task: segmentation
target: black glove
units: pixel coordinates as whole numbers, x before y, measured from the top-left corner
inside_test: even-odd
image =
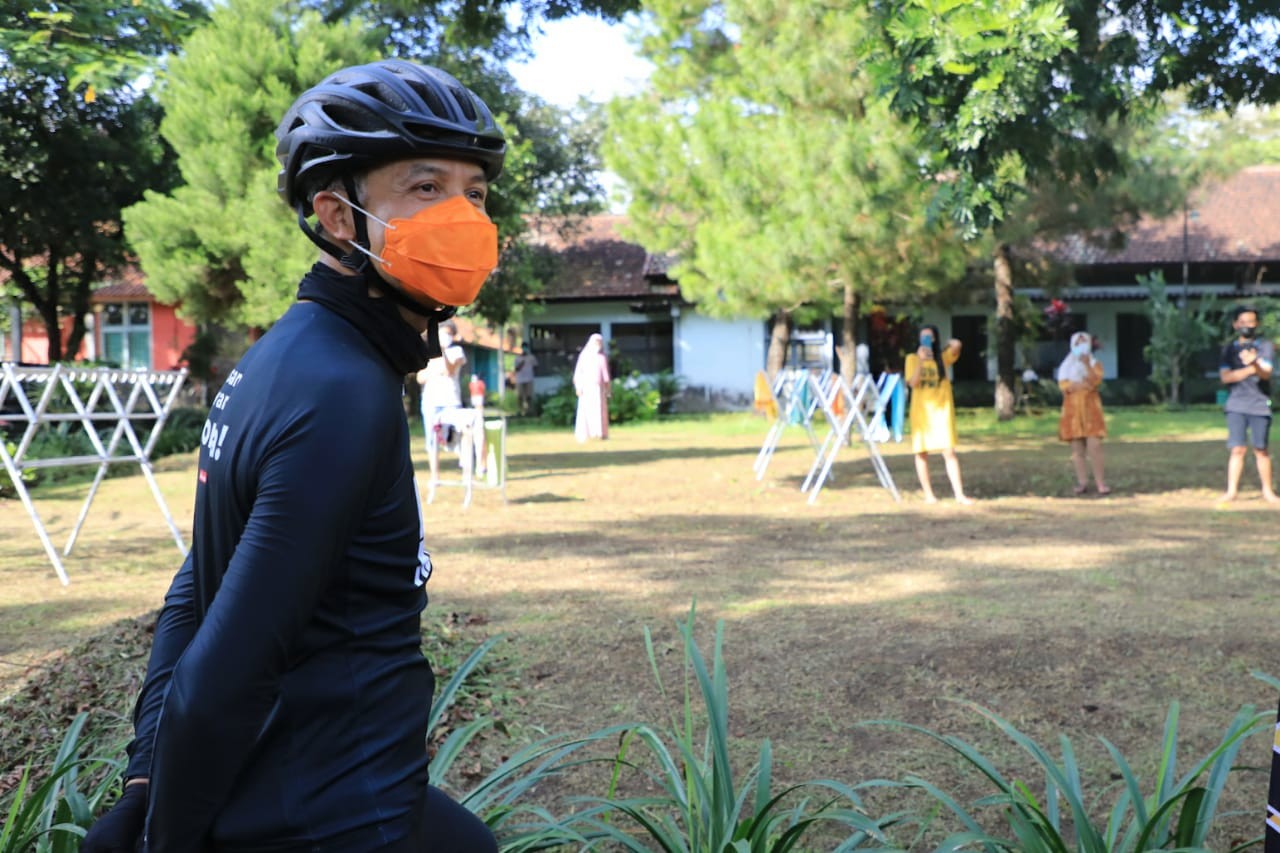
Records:
[[[80,853],[136,853],[144,829],[148,803],[148,783],[136,783],[125,787],[122,794],[112,808],[98,819],[91,827],[81,843]]]

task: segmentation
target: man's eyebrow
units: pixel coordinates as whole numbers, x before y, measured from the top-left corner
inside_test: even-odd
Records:
[[[405,175],[406,180],[410,180],[426,176],[439,176],[444,174],[446,170],[439,166],[433,164],[417,162],[411,164]],[[476,167],[469,179],[484,181],[484,174],[483,169]]]

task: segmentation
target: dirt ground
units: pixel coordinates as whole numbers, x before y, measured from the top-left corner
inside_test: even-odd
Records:
[[[1274,707],[1275,691],[1250,675],[1255,670],[1280,675],[1275,643],[1277,510],[1260,501],[1251,469],[1242,499],[1227,509],[1215,506],[1226,461],[1220,437],[1197,433],[1107,443],[1111,497],[1072,498],[1066,454],[1056,440],[980,438],[963,441],[960,458],[974,506],[923,505],[905,444],[885,449],[902,503],[878,486],[860,446],[844,450],[832,483],[811,506],[797,488],[814,456],[800,431],[789,431],[762,481],[751,471],[766,425],[747,416],[616,429],[609,441],[580,447],[567,433],[513,432],[507,502],[488,490],[462,510],[459,490],[445,488],[424,512],[436,569],[429,586],[430,608],[482,619],[511,643],[520,705],[509,713],[524,734],[586,731],[635,718],[661,722],[678,710],[656,693],[643,646],[646,625],[673,673],[681,651],[675,626],[696,600],[700,636],[710,638],[716,619],[725,621],[732,731],[747,758],[764,738],[772,740],[778,774],[789,781],[829,777],[849,782],[914,773],[963,788],[958,763],[918,736],[858,724],[873,719],[899,719],[968,738],[1008,771],[1036,783],[1041,778],[1015,749],[951,699],[971,699],[997,712],[1055,751],[1058,732],[1068,734],[1100,793],[1113,783],[1099,736],[1112,740],[1137,768],[1151,769],[1171,700],[1182,702],[1180,772],[1212,747],[1242,703]],[[68,566],[73,583],[60,587],[18,501],[0,502],[0,696],[106,623],[155,608],[179,558],[141,477],[107,480]],[[1267,774],[1254,771],[1234,780],[1225,807],[1247,813],[1223,825],[1231,840],[1260,835]],[[40,492],[38,505],[61,545],[78,512],[83,485]],[[178,519],[190,518],[194,457],[164,461],[159,480]],[[1248,742],[1238,763],[1266,770],[1270,754],[1265,734]],[[947,494],[941,464],[935,464],[935,489]]]

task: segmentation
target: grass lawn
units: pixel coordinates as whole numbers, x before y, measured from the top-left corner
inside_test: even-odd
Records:
[[[1056,439],[1056,412],[996,424],[986,410],[960,413],[961,464],[974,507],[921,502],[907,443],[884,449],[904,501],[897,505],[877,483],[861,447],[847,448],[815,506],[797,489],[814,456],[800,429],[789,429],[762,482],[751,471],[767,424],[751,415],[726,415],[614,428],[608,442],[579,446],[568,431],[515,425],[509,437],[509,504],[484,491],[463,511],[457,489],[444,489],[424,512],[434,561],[429,614],[509,639],[506,716],[525,739],[543,732],[584,732],[635,717],[661,723],[675,708],[656,694],[641,632],[652,627],[660,656],[678,668],[680,641],[674,626],[696,599],[702,635],[724,619],[733,733],[748,753],[764,738],[772,739],[779,774],[792,781],[829,776],[846,782],[916,773],[946,784],[958,783],[958,764],[916,735],[856,725],[878,717],[904,720],[968,738],[1010,772],[1030,774],[1029,762],[950,698],[968,698],[990,707],[1050,747],[1066,732],[1100,787],[1111,784],[1099,736],[1110,738],[1131,761],[1150,770],[1170,701],[1182,701],[1183,764],[1207,752],[1242,703],[1273,707],[1275,692],[1249,675],[1254,669],[1280,674],[1276,653],[1276,510],[1260,501],[1251,462],[1240,501],[1220,509],[1226,458],[1221,414],[1211,407],[1175,413],[1149,409],[1112,410],[1106,453],[1112,496],[1074,498],[1067,451]],[[141,476],[106,480],[67,567],[73,583],[60,586],[18,501],[0,501],[0,696],[61,667],[61,656],[87,638],[156,608],[180,558]],[[1224,843],[1261,834],[1267,774],[1244,773],[1231,785],[1227,806],[1248,812],[1224,825]],[[86,483],[40,489],[36,502],[59,545],[75,522]],[[187,530],[195,481],[193,455],[161,461],[158,477],[168,503]],[[1264,769],[1271,760],[1268,737],[1248,742],[1238,763]],[[25,759],[0,735],[0,773]],[[604,778],[571,782],[568,786],[603,794]],[[938,496],[949,495],[940,460],[933,467]]]

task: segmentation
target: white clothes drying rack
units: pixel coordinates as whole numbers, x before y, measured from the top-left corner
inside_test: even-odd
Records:
[[[833,467],[842,446],[848,444],[855,429],[867,449],[873,469],[881,485],[899,502],[900,494],[878,446],[887,436],[886,409],[900,376],[887,373],[874,382],[869,374],[860,376],[853,389],[836,373],[829,369],[790,368],[779,372],[770,389],[777,413],[753,465],[757,480],[762,479],[785,429],[793,425],[802,426],[815,452],[815,458],[801,486],[801,491],[809,494],[809,503],[813,503],[826,483],[834,480]],[[828,428],[825,438],[819,439],[814,420],[819,417],[826,420]]]
[[[820,408],[829,425],[829,430],[815,460],[801,486],[801,491],[809,494],[808,502],[812,504],[827,481],[832,479],[832,468],[841,448],[850,443],[854,428],[867,449],[872,466],[881,485],[900,503],[901,498],[887,465],[878,448],[881,438],[885,433],[885,409],[900,375],[887,373],[878,382],[865,375],[855,378],[855,391],[836,374],[824,384],[811,376],[811,391],[820,400]]]
[[[813,426],[813,418],[820,405],[818,398],[809,391],[809,384],[815,378],[808,368],[788,368],[778,372],[770,389],[777,413],[753,465],[757,480],[762,480],[782,436],[788,426],[798,425],[803,428],[811,445],[817,454],[821,445]],[[825,383],[833,373],[828,369],[823,369],[818,377],[819,384]]]
[[[4,363],[0,365],[0,413],[16,404],[20,410],[0,415],[0,421],[21,427],[21,436],[10,453],[7,441],[0,440],[0,461],[11,480],[63,585],[69,584],[68,575],[24,484],[24,472],[45,468],[97,465],[99,469],[61,556],[69,556],[110,464],[133,463],[140,467],[180,552],[185,556],[188,549],[155,481],[150,456],[187,375],[187,370],[167,371],[126,370],[113,368],[78,368],[71,366],[35,367]],[[32,441],[43,427],[79,422],[93,447],[94,454],[46,459],[27,459]],[[59,390],[63,393],[58,408],[71,407],[72,411],[50,411]],[[83,399],[76,385],[92,385],[87,397]],[[110,437],[104,443],[98,428],[110,429]]]

